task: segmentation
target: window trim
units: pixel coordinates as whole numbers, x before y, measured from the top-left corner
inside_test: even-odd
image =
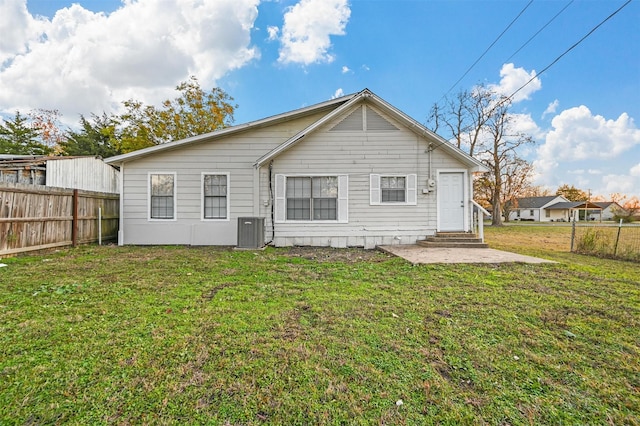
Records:
[[[200,215],[201,221],[206,222],[221,222],[230,221],[230,195],[231,191],[230,178],[230,172],[204,171],[206,172],[201,172],[200,187],[201,191],[200,198],[200,202],[201,208]],[[226,198],[226,218],[205,218],[205,201],[204,184],[205,176],[211,176],[209,175],[222,176],[226,176],[227,191]]]
[[[413,206],[417,205],[417,174],[396,174],[391,173],[387,174],[370,174],[370,205],[381,206]],[[382,202],[382,193],[381,182],[382,178],[387,178],[391,177],[405,177],[405,202]]]
[[[331,224],[348,223],[348,190],[349,184],[348,179],[348,175],[344,174],[326,173],[299,173],[295,174],[275,174],[275,223],[300,224]],[[310,178],[317,177],[333,177],[337,178],[338,184],[338,195],[336,201],[336,220],[289,220],[286,218],[287,208],[286,184],[287,178],[297,178],[299,177],[306,177]]]
[[[147,220],[155,222],[164,222],[177,221],[177,201],[178,197],[177,184],[177,172],[157,171],[149,171],[147,175]],[[156,218],[152,217],[152,212],[151,177],[153,175],[173,175],[173,218]]]

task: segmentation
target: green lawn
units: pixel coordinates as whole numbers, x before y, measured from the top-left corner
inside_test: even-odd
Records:
[[[83,247],[41,255],[2,259],[9,266],[0,268],[0,424],[208,424],[231,425],[291,424],[512,424],[640,424],[640,265],[571,254],[550,242],[562,232],[532,238],[540,244],[520,244],[510,228],[487,228],[487,240],[496,248],[509,248],[561,262],[553,265],[413,265],[379,252],[359,250],[269,249],[259,252],[177,247]],[[531,233],[550,232],[531,227]]]

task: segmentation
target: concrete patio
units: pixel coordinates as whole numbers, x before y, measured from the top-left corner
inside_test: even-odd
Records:
[[[393,245],[391,246],[379,246],[379,250],[401,257],[414,264],[455,263],[528,263],[532,264],[553,263],[558,263],[550,260],[487,248],[439,248],[425,247],[417,245]]]

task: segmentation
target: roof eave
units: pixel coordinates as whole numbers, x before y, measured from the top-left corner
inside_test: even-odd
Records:
[[[358,93],[346,96],[349,100],[316,122],[312,124],[257,160],[253,166],[260,167],[279,155],[324,124],[355,104],[359,102],[371,102],[380,108],[388,111],[418,135],[435,139],[438,143],[437,147],[443,146],[453,154],[459,157],[469,168],[472,173],[484,173],[490,171],[484,164],[455,147],[443,138],[430,130],[397,108],[380,98],[368,89],[365,89]]]
[[[342,97],[298,109],[284,113],[226,128],[203,134],[142,149],[128,153],[110,157],[104,160],[107,164],[122,163],[150,155],[156,152],[161,151],[175,149],[183,145],[195,143],[210,139],[212,140],[260,127],[275,124],[289,120],[295,117],[307,115],[324,109],[333,107],[338,104],[348,102],[353,95],[347,95]]]
[[[347,109],[361,98],[364,92],[371,93],[366,89],[361,92],[345,96],[348,100],[337,108],[332,111],[293,136],[278,146],[261,157],[254,163],[254,167],[260,167],[279,155],[288,149],[309,134]]]
[[[385,101],[377,96],[372,94],[367,100],[384,109],[393,113],[397,118],[401,119],[407,127],[420,136],[436,139],[437,145],[432,149],[442,147],[460,159],[469,166],[470,171],[476,173],[485,173],[489,171],[488,167],[478,160],[472,157],[453,145],[448,141],[436,133],[430,130],[426,127],[394,106]]]

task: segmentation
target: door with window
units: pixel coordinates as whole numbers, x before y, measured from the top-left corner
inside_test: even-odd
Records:
[[[465,231],[465,221],[464,172],[443,172],[438,175],[438,187],[439,231]]]

